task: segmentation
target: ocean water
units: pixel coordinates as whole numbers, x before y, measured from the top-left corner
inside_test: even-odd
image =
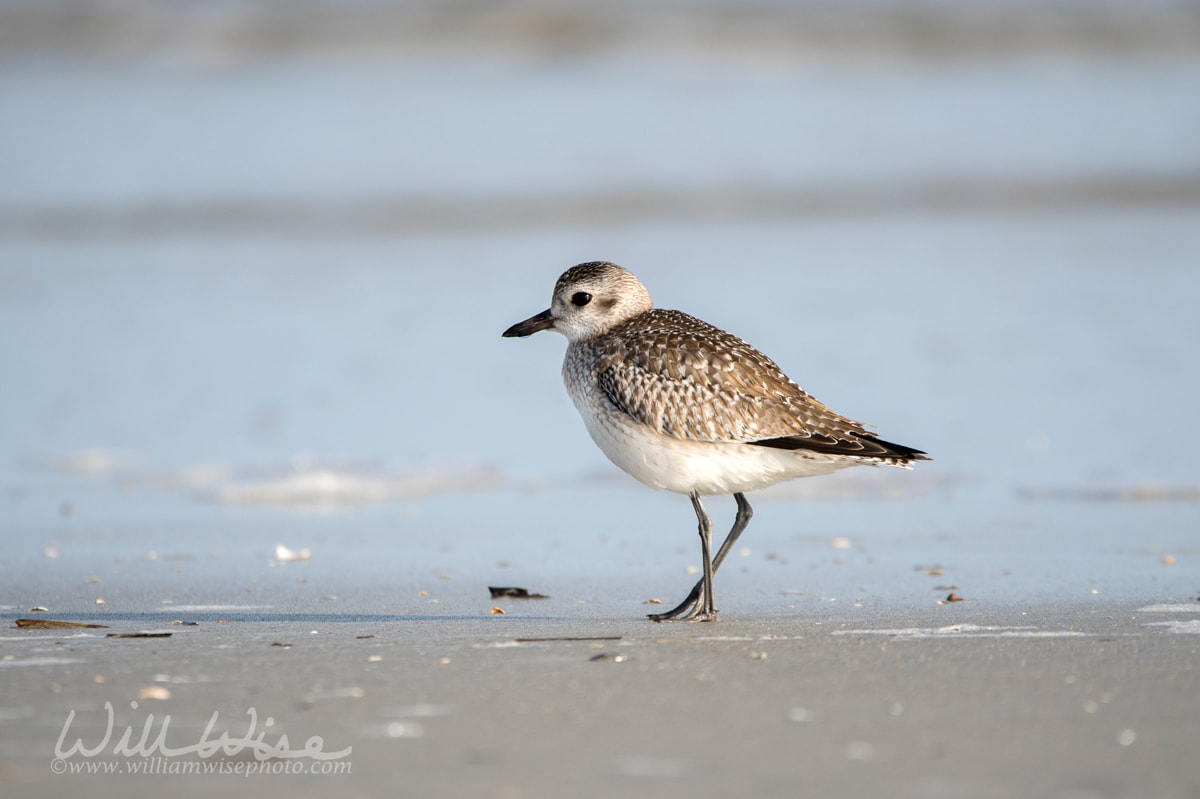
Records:
[[[338,613],[486,613],[486,584],[524,584],[556,597],[528,612],[640,614],[644,599],[685,593],[698,560],[693,515],[683,497],[652,493],[609,465],[590,442],[558,379],[562,339],[501,340],[502,329],[546,307],[555,277],[574,262],[607,258],[635,271],[661,306],[683,309],[751,341],[824,403],[934,457],[913,472],[863,468],[752,495],[758,515],[719,580],[725,608],[765,614],[929,604],[953,588],[971,602],[1182,601],[1200,590],[1196,468],[1200,267],[1200,61],[1189,51],[986,53],[933,58],[707,47],[682,35],[663,53],[634,36],[568,54],[442,45],[397,54],[318,52],[210,58],[162,45],[149,54],[9,53],[0,84],[0,606],[140,613],[168,601]],[[310,562],[276,563],[277,544],[312,550]],[[732,501],[712,499],[718,528],[730,522]]]

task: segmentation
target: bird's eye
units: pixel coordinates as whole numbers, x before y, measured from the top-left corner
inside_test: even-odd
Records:
[[[586,305],[592,300],[592,295],[585,292],[577,292],[572,296],[571,301],[575,306],[581,307]]]

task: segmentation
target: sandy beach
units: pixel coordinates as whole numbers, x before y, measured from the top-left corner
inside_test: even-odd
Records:
[[[189,625],[147,624],[147,616],[105,620],[110,629],[64,632],[5,630],[3,672],[6,693],[4,780],[11,795],[192,796],[225,789],[298,795],[547,797],[554,796],[724,796],[1071,797],[1193,797],[1200,788],[1200,770],[1194,756],[1200,687],[1196,669],[1200,607],[1193,605],[1130,606],[1119,603],[983,611],[966,601],[907,613],[832,612],[743,618],[732,612],[718,624],[671,625],[569,612],[551,600],[530,608],[508,600],[506,615],[459,616],[255,614],[216,610],[179,611]],[[128,728],[143,748],[135,754],[112,754]],[[228,735],[227,750],[196,750],[216,714],[209,741]],[[108,632],[171,632],[171,638],[107,639]],[[96,749],[109,734],[109,745],[91,757],[70,748]],[[313,735],[324,740],[314,753],[303,754]],[[153,747],[169,714],[164,747]],[[171,747],[193,751],[164,758]]]

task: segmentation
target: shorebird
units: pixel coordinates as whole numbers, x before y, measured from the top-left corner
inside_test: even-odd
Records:
[[[770,358],[737,337],[680,311],[654,309],[648,292],[632,273],[612,263],[600,261],[578,264],[557,279],[550,308],[508,328],[503,337],[525,337],[546,329],[561,333],[569,341],[561,372],[566,389],[594,442],[613,463],[648,487],[689,495],[699,524],[703,577],[675,609],[648,616],[655,621],[716,621],[712,578],[751,519],[752,510],[743,493],[789,479],[827,474],[850,466],[886,464],[910,470],[912,462],[929,459],[923,451],[879,439],[859,423],[835,413],[800,388]],[[712,554],[712,525],[700,497],[732,494],[738,506],[734,524],[714,558]]]

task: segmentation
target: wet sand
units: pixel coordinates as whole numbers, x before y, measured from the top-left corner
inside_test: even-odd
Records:
[[[1200,789],[1196,752],[1200,683],[1196,670],[1200,603],[1135,607],[1121,602],[989,611],[969,601],[898,613],[857,610],[749,618],[730,611],[718,624],[659,624],[584,610],[574,616],[564,603],[499,601],[507,612],[440,616],[342,615],[182,609],[175,615],[196,625],[171,625],[161,613],[110,616],[107,630],[4,630],[4,756],[0,771],[7,795],[190,796],[221,790],[221,777],[176,774],[187,761],[246,768],[258,762],[250,744],[232,745],[232,754],[122,757],[110,753],[128,726],[135,744],[149,722],[151,742],[169,713],[169,746],[195,745],[215,712],[214,734],[258,740],[297,752],[315,734],[324,753],[352,752],[321,764],[311,757],[267,759],[273,768],[347,768],[349,774],[253,774],[254,790],[293,795],[542,797],[599,796],[1194,797]],[[114,705],[112,744],[93,758],[77,752],[55,767],[55,747],[71,710],[77,713],[60,747],[98,745],[107,730],[106,700]],[[147,761],[159,774],[88,775],[102,760],[122,769]],[[171,632],[170,638],[116,639],[105,634],[140,630]]]

